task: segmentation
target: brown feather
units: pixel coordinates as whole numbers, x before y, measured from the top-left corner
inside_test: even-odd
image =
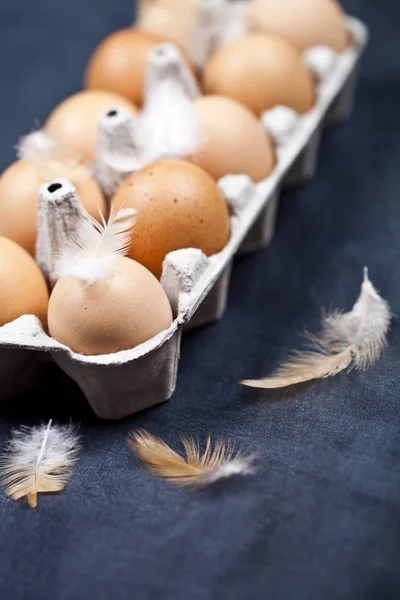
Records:
[[[273,375],[259,380],[244,380],[239,383],[251,387],[270,389],[275,389],[289,386],[308,381],[312,379],[325,378],[335,375],[351,365],[352,355],[348,349],[340,353],[331,355],[326,355],[315,352],[296,353],[279,367]]]
[[[186,460],[171,448],[161,439],[143,430],[130,432],[127,442],[130,448],[152,473],[168,480],[175,484],[183,486],[192,485],[202,486],[210,484],[219,479],[236,474],[248,474],[253,472],[251,465],[255,457],[253,454],[234,453],[232,447],[221,440],[217,440],[213,449],[210,436],[208,437],[205,452],[201,455],[198,444],[191,437],[182,437],[182,442],[186,455]]]

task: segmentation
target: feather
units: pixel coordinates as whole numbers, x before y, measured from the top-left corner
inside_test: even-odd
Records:
[[[173,450],[162,440],[144,430],[139,430],[131,433],[128,438],[128,444],[131,449],[152,473],[180,486],[206,486],[224,478],[239,474],[246,475],[254,472],[252,465],[255,454],[234,453],[230,443],[226,444],[221,440],[217,440],[212,450],[210,437],[208,437],[205,451],[201,456],[199,446],[189,437],[182,437],[182,441],[186,455],[186,459],[181,456]]]
[[[360,296],[350,312],[344,313],[337,311],[328,314],[323,321],[323,329],[320,337],[308,336],[313,346],[309,351],[297,352],[279,367],[275,373],[268,377],[258,380],[243,380],[241,384],[252,387],[269,389],[284,387],[315,379],[330,377],[348,368],[366,369],[377,361],[380,357],[386,344],[386,337],[391,317],[391,311],[386,301],[381,298],[368,278],[368,271],[365,267]]]
[[[60,249],[56,267],[56,278],[75,277],[84,281],[90,285],[99,280],[107,278],[114,267],[116,257],[125,255],[129,249],[132,234],[131,230],[136,221],[136,210],[123,208],[118,209],[112,208],[107,224],[102,216],[102,223],[97,222],[94,218],[80,219],[75,230],[62,248]]]
[[[26,161],[47,160],[51,159],[54,153],[56,145],[53,139],[43,131],[38,130],[20,138],[16,148],[18,158]]]
[[[30,428],[24,427],[14,431],[12,439],[8,443],[5,454],[1,457],[0,474],[7,495],[13,499],[18,500],[26,496],[31,508],[36,508],[38,493],[58,492],[63,489],[71,474],[71,469],[77,459],[77,454],[79,450],[79,437],[73,425],[64,426],[54,425],[51,419],[48,424]]]
[[[21,137],[16,147],[17,155],[19,159],[33,163],[38,171],[41,178],[45,181],[52,181],[61,177],[69,179],[75,184],[91,176],[91,171],[88,166],[84,165],[79,157],[67,150],[57,143],[47,134],[41,130],[36,130],[25,136]]]
[[[135,142],[138,148],[139,154],[143,156],[146,164],[162,158],[185,158],[197,152],[202,144],[202,138],[200,120],[192,105],[192,101],[174,80],[168,78],[155,84],[148,96],[145,106],[135,125]]]

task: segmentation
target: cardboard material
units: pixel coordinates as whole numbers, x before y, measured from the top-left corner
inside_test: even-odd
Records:
[[[220,180],[219,185],[231,208],[231,237],[226,247],[218,254],[207,257],[198,249],[185,249],[170,253],[164,261],[162,283],[173,307],[174,321],[170,328],[138,347],[110,355],[88,357],[76,354],[47,335],[35,316],[26,315],[0,328],[0,398],[8,397],[34,385],[39,372],[40,362],[51,357],[81,388],[96,414],[105,419],[118,419],[169,399],[175,389],[180,350],[181,333],[184,328],[204,325],[222,317],[227,301],[231,266],[235,255],[252,252],[267,245],[272,239],[281,187],[288,185],[298,184],[310,178],[314,172],[318,153],[318,144],[324,127],[348,118],[351,111],[356,83],[359,60],[368,35],[365,26],[357,20],[348,18],[348,23],[355,41],[354,46],[330,61],[326,52],[323,59],[326,71],[320,64],[315,70],[320,78],[317,104],[310,112],[296,119],[289,112],[275,109],[263,117],[263,122],[274,137],[277,148],[277,164],[270,176],[259,184],[254,185],[248,177],[241,175],[230,175]],[[74,218],[83,218],[75,189],[65,180],[59,180],[60,188],[50,191],[49,186],[42,188],[39,205],[39,228],[37,258],[51,283],[54,255],[62,237],[69,230]],[[123,155],[113,166],[113,177],[122,181],[121,162],[125,160],[125,173],[133,166]],[[62,228],[54,225],[54,206],[61,203],[63,207]],[[102,157],[103,163],[115,158],[109,138],[108,152]],[[126,127],[126,115],[122,115],[122,124]],[[131,149],[131,141],[128,136],[126,146]]]

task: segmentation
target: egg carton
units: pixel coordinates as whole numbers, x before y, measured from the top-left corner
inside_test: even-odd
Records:
[[[118,419],[167,400],[172,396],[176,385],[182,330],[186,327],[200,326],[220,318],[226,306],[231,268],[236,255],[252,252],[266,246],[273,236],[281,188],[308,180],[315,171],[320,137],[325,126],[335,124],[348,118],[352,108],[359,60],[368,37],[367,29],[360,21],[348,17],[348,24],[355,44],[338,56],[324,48],[309,49],[305,58],[319,79],[317,104],[313,109],[300,117],[285,107],[278,107],[263,115],[263,122],[276,142],[277,164],[267,180],[254,184],[246,175],[228,175],[217,182],[231,209],[231,234],[229,242],[220,253],[207,257],[199,249],[183,249],[172,252],[165,257],[161,282],[171,303],[174,319],[171,327],[138,347],[109,355],[93,356],[79,355],[47,335],[36,317],[27,314],[0,328],[0,398],[6,398],[33,387],[39,379],[42,362],[52,360],[78,384],[97,415],[105,419]],[[78,218],[87,218],[74,187],[65,179],[40,188],[37,259],[50,284],[53,280],[54,258],[57,248]],[[121,178],[120,170],[113,174]]]

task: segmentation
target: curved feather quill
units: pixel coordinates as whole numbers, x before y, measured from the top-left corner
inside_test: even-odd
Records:
[[[372,365],[379,359],[386,344],[386,337],[391,317],[391,312],[386,301],[379,296],[368,277],[368,270],[365,269],[363,282],[360,295],[352,310],[346,314],[336,310],[325,317],[323,323],[323,330],[320,337],[308,336],[313,345],[313,349],[301,352],[296,352],[270,376],[259,380],[243,380],[242,384],[251,387],[271,389],[284,387],[311,380],[333,376],[347,368],[365,369]]]
[[[147,468],[154,474],[180,486],[205,486],[213,483],[218,480],[238,474],[249,474],[254,472],[252,465],[255,455],[238,452],[235,454],[230,444],[227,444],[221,440],[217,440],[213,449],[211,443],[212,438],[208,437],[205,451],[201,455],[198,444],[190,437],[182,437],[182,441],[186,455],[186,459],[181,456],[173,450],[162,440],[144,430],[131,432],[128,438],[128,445],[132,450],[144,463]]]

